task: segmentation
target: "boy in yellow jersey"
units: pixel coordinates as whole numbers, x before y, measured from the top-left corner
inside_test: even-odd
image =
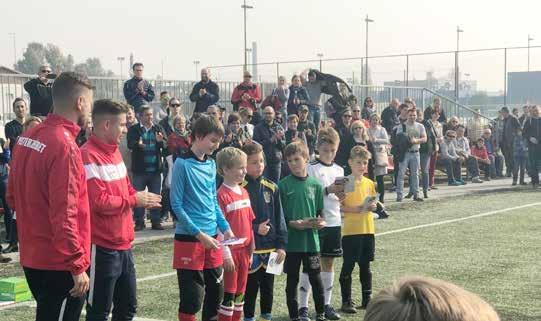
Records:
[[[360,308],[365,309],[370,300],[372,285],[372,275],[370,269],[370,262],[374,260],[375,246],[375,239],[374,218],[372,213],[376,208],[376,190],[373,181],[363,176],[368,169],[368,162],[371,157],[370,153],[362,146],[354,146],[351,151],[348,162],[353,174],[347,177],[346,188],[346,195],[342,202],[341,211],[343,215],[342,237],[343,263],[339,279],[341,288],[342,300],[342,312],[347,313],[357,313],[356,309],[351,297],[352,274],[355,264],[359,265],[362,294],[362,302]]]

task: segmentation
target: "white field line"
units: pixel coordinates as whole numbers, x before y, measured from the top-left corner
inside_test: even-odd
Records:
[[[376,236],[380,236],[399,233],[408,231],[413,230],[442,225],[463,221],[493,215],[520,209],[541,205],[541,202],[535,202],[537,203],[532,203],[519,206],[501,209],[469,216],[455,219],[451,219],[442,221],[425,224],[399,229],[384,232],[380,233],[376,233]]]
[[[10,305],[1,307],[0,310],[4,310],[17,307],[27,306],[32,308],[36,308],[37,306],[36,301],[32,300],[33,301],[28,301]],[[140,317],[135,316],[134,321],[164,321],[162,320],[156,319],[152,319]],[[86,315],[86,309],[81,310],[81,315],[84,316]]]
[[[447,220],[425,224],[399,229],[384,232],[375,234],[377,237],[381,236],[400,233],[413,230],[436,226],[448,224],[483,217],[490,216],[502,213],[525,208],[541,205],[541,201],[533,203],[497,210],[482,213],[460,218]],[[176,275],[176,272],[170,272],[146,277],[137,279],[137,282],[142,282],[154,280],[168,277]],[[30,305],[32,303],[26,302],[5,306],[0,308],[2,310],[20,306]],[[135,320],[146,321],[161,321],[150,319],[138,318]]]
[[[384,232],[375,234],[377,236],[381,236],[409,231],[419,229],[435,226],[449,224],[457,222],[488,216],[494,215],[515,210],[520,209],[541,205],[541,202],[532,203],[519,206],[501,209],[460,218],[447,220],[425,224],[399,229]],[[159,279],[171,276],[176,275],[176,272],[171,272],[162,274],[150,276],[143,278],[137,280],[137,282],[142,282],[146,281]]]

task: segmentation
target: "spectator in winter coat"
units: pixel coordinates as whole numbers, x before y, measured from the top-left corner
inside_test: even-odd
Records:
[[[340,141],[335,161],[338,165],[344,168],[348,166],[348,161],[351,149],[352,134],[351,133],[352,113],[350,109],[346,109],[341,116],[341,119],[339,123],[337,123],[335,128],[339,135]]]
[[[485,127],[484,121],[481,117],[480,112],[480,110],[478,110],[473,114],[473,118],[468,121],[467,124],[468,138],[471,143],[476,143],[477,139],[481,137],[484,129]]]
[[[361,118],[364,120],[369,121],[372,114],[376,113],[373,100],[371,97],[366,97],[364,101],[363,106],[361,113]]]
[[[204,67],[201,71],[201,81],[195,84],[189,97],[191,101],[196,103],[194,113],[203,113],[207,111],[208,106],[216,104],[219,100],[219,88],[217,84],[211,80],[211,74],[210,69]]]
[[[495,177],[495,173],[494,158],[490,158],[484,143],[484,139],[482,137],[477,139],[476,143],[474,143],[471,149],[472,156],[476,158],[480,169],[484,171],[485,174],[484,179],[490,182],[491,177]]]
[[[530,116],[530,107],[529,105],[525,105],[524,107],[523,105],[523,111],[522,115],[518,118],[520,123],[522,127],[523,126],[525,122]]]
[[[282,126],[276,123],[274,109],[270,106],[268,106],[263,109],[264,118],[254,129],[253,140],[257,142],[263,146],[266,162],[265,177],[276,183],[280,179],[283,150],[285,146],[285,132]]]
[[[190,133],[187,129],[187,123],[186,119],[184,115],[176,115],[173,119],[173,131],[169,135],[167,141],[167,149],[170,154],[173,155],[173,160],[184,152],[189,150],[191,144],[191,140]]]
[[[27,105],[25,101],[21,98],[16,98],[13,103],[12,108],[13,106],[13,111],[15,115],[15,119],[9,122],[5,126],[5,137],[10,140],[10,144],[9,149],[12,151],[16,143],[17,139],[23,131],[23,124],[25,123],[27,111]]]
[[[435,99],[434,97],[432,108],[436,110],[439,114],[440,116],[438,120],[439,122],[443,124],[447,123],[447,117],[443,108],[441,104],[441,98],[437,97]]]
[[[441,146],[441,156],[438,161],[445,165],[446,171],[448,178],[448,186],[454,186],[464,185],[466,184],[461,178],[461,167],[463,162],[463,158],[458,155],[456,151],[456,132],[451,130],[446,132],[446,135]]]
[[[497,144],[497,140],[492,133],[490,129],[486,128],[488,129],[484,129],[482,138],[484,139],[484,144],[488,155],[491,161],[492,166],[494,166],[494,170],[492,172],[493,176],[491,178],[499,177],[499,178],[503,177],[503,167],[504,159],[502,155],[498,151],[499,148]]]
[[[168,108],[168,115],[159,122],[159,124],[162,128],[164,131],[166,136],[170,136],[174,129],[173,122],[175,117],[182,114],[182,106],[179,100],[179,99],[173,97],[169,100],[167,110]]]
[[[131,67],[134,73],[134,77],[124,83],[123,93],[128,104],[134,107],[135,115],[139,115],[142,106],[146,105],[154,100],[155,96],[154,90],[152,84],[148,81],[143,78],[144,65],[141,63],[136,63]]]
[[[513,181],[512,185],[516,185],[520,174],[520,185],[527,185],[524,180],[526,170],[528,161],[528,149],[526,140],[522,137],[522,130],[518,127],[515,137],[513,145],[513,155],[514,159],[513,176]]]
[[[518,120],[515,116],[509,113],[509,109],[507,107],[503,107],[501,110],[503,121],[502,139],[500,144],[501,150],[505,159],[506,169],[506,176],[511,178],[513,167],[514,167],[513,146],[517,132],[521,127],[521,125]]]
[[[476,158],[471,154],[471,150],[469,141],[467,137],[465,137],[465,129],[463,125],[459,125],[456,132],[457,137],[455,142],[455,146],[457,154],[463,159],[463,164],[465,162],[468,173],[471,178],[472,183],[480,183],[484,182],[479,178],[479,166]]]
[[[286,114],[287,103],[289,99],[290,93],[289,89],[287,85],[286,79],[283,75],[278,78],[278,87],[274,88],[271,94],[277,97],[281,104],[281,106],[279,109],[282,114]],[[263,106],[261,107],[265,107],[267,106]]]
[[[168,92],[163,90],[160,94],[159,103],[156,103],[152,104],[153,108],[153,112],[155,116],[154,120],[155,124],[159,124],[161,120],[165,118],[168,114],[168,104],[170,99],[171,99]]]
[[[237,113],[233,113],[228,116],[227,125],[226,131],[222,143],[219,148],[220,150],[226,147],[235,147],[241,149],[243,145],[251,141],[252,137],[249,133],[244,131],[241,125],[241,116]]]
[[[539,186],[539,172],[541,169],[541,122],[539,106],[532,106],[530,112],[531,117],[526,120],[524,124],[523,132],[523,136],[528,143],[528,153],[530,165],[530,175],[532,180],[532,184],[535,189]]]
[[[132,162],[131,157],[131,151],[128,147],[127,142],[127,135],[123,135],[121,138],[121,141],[119,145],[119,149],[123,160],[126,166],[130,180],[131,181],[133,177],[131,167]],[[128,105],[128,111],[126,117],[127,120],[126,125],[128,131],[130,127],[138,123],[134,110],[132,106]]]
[[[315,151],[315,146],[317,135],[317,131],[316,127],[314,123],[308,119],[309,112],[309,108],[305,105],[301,105],[298,116],[298,128],[297,128],[299,132],[303,132],[306,139],[306,141],[309,151],[310,155],[313,155]]]
[[[299,75],[294,75],[291,80],[292,84],[289,88],[290,93],[287,106],[287,114],[298,114],[299,107],[302,105],[307,105],[310,100],[308,93],[305,87],[302,86],[301,79]]]
[[[150,193],[160,194],[161,188],[162,158],[162,150],[164,146],[164,136],[163,129],[159,126],[153,124],[153,110],[149,107],[144,107],[141,111],[141,123],[130,127],[127,135],[128,147],[132,152],[133,187],[138,191],[142,191],[147,188]],[[135,228],[137,231],[145,229],[145,210],[137,207],[134,211]],[[154,208],[151,212],[152,229],[157,230],[163,230],[160,219],[160,211]]]
[[[254,125],[250,123],[252,121],[254,112],[250,109],[244,107],[239,109],[239,113],[241,117],[241,126],[244,132],[246,132],[251,136],[249,137],[253,137]]]
[[[232,94],[231,101],[233,105],[233,110],[236,111],[243,107],[250,108],[253,112],[257,112],[257,104],[261,102],[262,99],[260,86],[252,82],[252,76],[250,72],[244,70],[243,77],[243,82],[236,87],[235,88]]]
[[[393,131],[394,127],[401,123],[398,118],[398,114],[399,112],[398,107],[400,106],[400,102],[397,98],[393,98],[390,103],[390,105],[383,110],[381,114],[381,123],[382,127],[386,130],[389,136]]]
[[[48,65],[40,66],[38,73],[38,77],[31,80],[25,83],[24,86],[25,90],[29,93],[30,97],[30,114],[34,116],[39,116],[46,117],[51,110],[53,102],[52,99],[52,83],[49,79],[49,76],[52,75],[52,68]]]

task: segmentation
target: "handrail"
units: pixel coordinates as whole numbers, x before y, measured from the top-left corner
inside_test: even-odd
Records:
[[[479,114],[481,117],[486,119],[487,120],[492,122],[494,120],[490,118],[481,114],[474,110],[460,103],[455,100],[453,100],[448,97],[442,95],[432,90],[427,88],[424,88],[422,89],[442,99],[446,100],[451,103],[464,109],[474,114]]]

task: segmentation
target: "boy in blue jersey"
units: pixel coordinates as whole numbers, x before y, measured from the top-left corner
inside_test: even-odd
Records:
[[[204,115],[195,121],[191,134],[193,144],[189,151],[177,158],[173,170],[170,195],[172,209],[178,221],[175,233],[173,266],[177,271],[180,299],[178,321],[195,321],[195,317],[204,302],[202,321],[217,320],[217,310],[223,296],[222,269],[223,260],[219,242],[216,238],[219,229],[224,235],[224,239],[228,239],[234,236],[217,202],[216,185],[216,169],[215,162],[209,157],[218,147],[224,135],[224,129],[221,123],[214,118]]]

